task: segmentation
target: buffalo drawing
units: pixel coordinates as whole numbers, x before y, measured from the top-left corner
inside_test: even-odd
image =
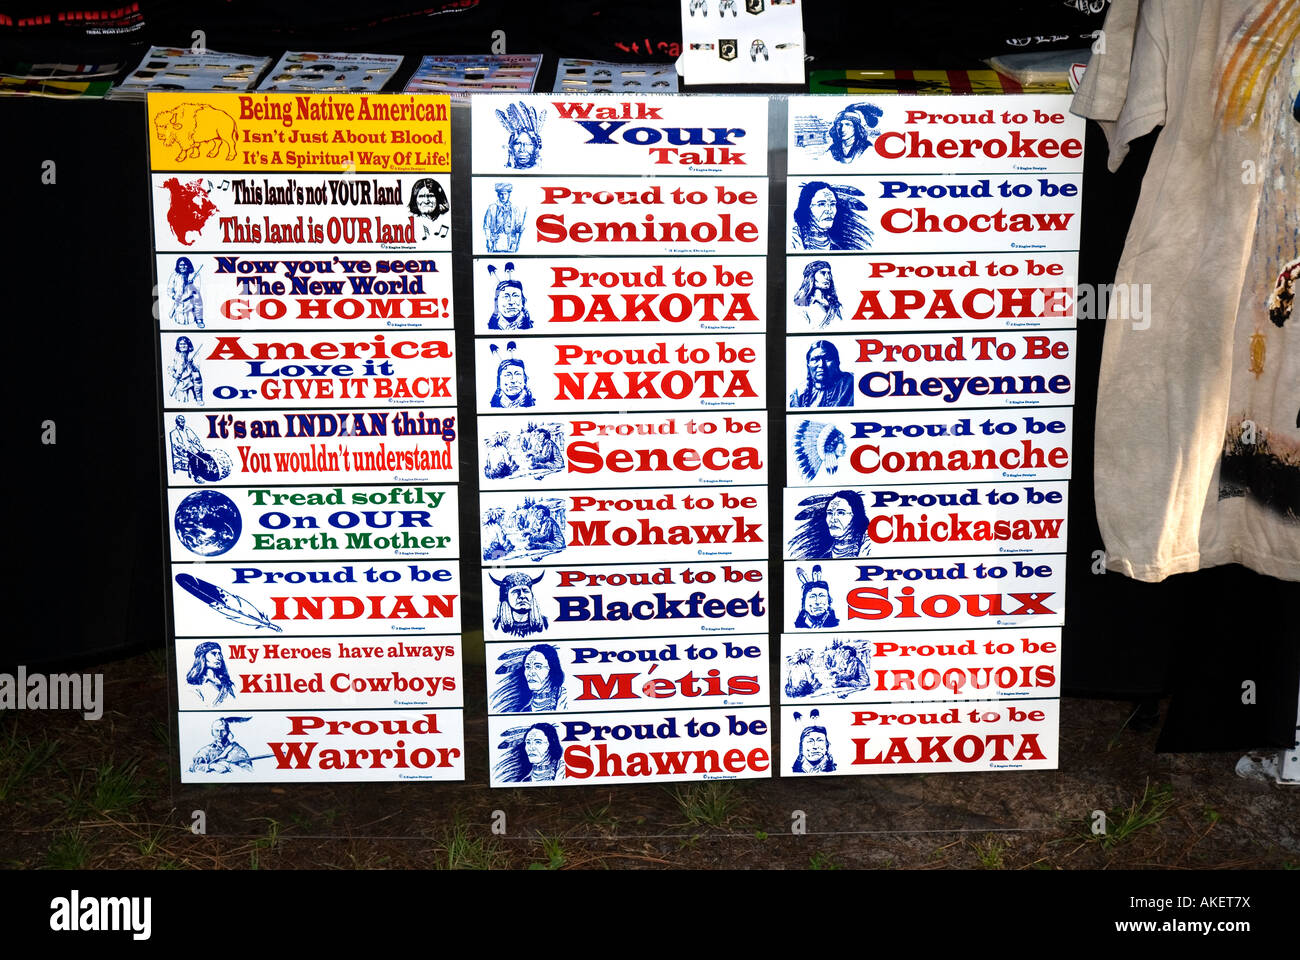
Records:
[[[222,110],[202,104],[184,103],[172,110],[159,113],[154,120],[157,135],[163,146],[176,145],[179,150],[175,161],[198,158],[202,145],[211,144],[206,157],[213,158],[225,147],[227,160],[235,158],[237,129],[234,119]]]

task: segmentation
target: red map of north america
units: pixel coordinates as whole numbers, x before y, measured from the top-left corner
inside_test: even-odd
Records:
[[[188,246],[194,243],[188,235],[200,232],[218,208],[210,199],[201,179],[183,183],[173,176],[164,182],[163,187],[169,191],[169,202],[166,219],[173,234],[180,243]]]

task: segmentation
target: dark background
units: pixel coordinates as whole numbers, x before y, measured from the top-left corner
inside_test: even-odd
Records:
[[[3,130],[3,328],[9,337],[2,407],[12,439],[4,468],[9,539],[0,668],[84,665],[163,645],[166,636],[157,372],[144,107],[138,103],[0,101]],[[1172,750],[1242,749],[1293,743],[1300,659],[1300,587],[1230,566],[1147,584],[1093,571],[1100,543],[1091,491],[1093,414],[1103,323],[1080,320],[1063,679],[1065,695],[1147,700],[1173,694],[1160,746]],[[505,31],[508,52],[546,54],[537,90],[550,90],[557,55],[665,63],[680,34],[677,3],[586,0],[542,6],[514,0],[392,0],[355,7],[337,3],[146,3],[99,35],[58,21],[59,6],[22,3],[0,27],[0,59],[137,63],[148,43],[190,45],[192,30],[203,29],[210,49],[277,55],[286,48],[414,53],[393,83],[398,90],[422,53],[489,53],[495,30]],[[979,68],[981,58],[1013,52],[1086,47],[1103,18],[1063,0],[993,4],[932,0],[869,7],[807,0],[804,12],[810,70],[852,67]],[[1111,282],[1155,134],[1140,142],[1117,175],[1106,172],[1104,139],[1089,124],[1079,283]],[[473,436],[462,438],[462,498],[476,498]],[[464,630],[480,627],[473,577],[465,580]],[[455,300],[466,312],[471,302],[468,281],[459,276]],[[42,421],[56,422],[57,444],[41,444]],[[20,28],[19,17],[50,14],[50,25]],[[469,364],[461,365],[461,397],[473,395]],[[1257,683],[1256,705],[1240,702],[1246,679]],[[55,161],[56,183],[41,184],[42,163]],[[476,543],[475,526],[468,522],[461,542]],[[468,313],[456,325],[468,336]]]

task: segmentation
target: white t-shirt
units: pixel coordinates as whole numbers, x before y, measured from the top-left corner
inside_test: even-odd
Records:
[[[1102,356],[1097,414],[1095,484],[1097,510],[1109,568],[1146,581],[1235,561],[1267,575],[1300,581],[1300,310],[1287,311],[1286,275],[1300,272],[1300,3],[1290,0],[1114,0],[1104,31],[1105,53],[1094,54],[1072,108],[1076,113],[1103,121],[1114,171],[1135,139],[1164,124],[1153,151],[1115,281]]]

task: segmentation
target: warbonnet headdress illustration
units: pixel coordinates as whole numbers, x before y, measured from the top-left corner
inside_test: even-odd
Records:
[[[496,115],[508,134],[506,167],[525,169],[534,167],[540,159],[541,149],[541,129],[546,119],[545,114],[521,102],[507,106],[506,111],[496,110]]]
[[[844,433],[831,424],[806,419],[796,428],[794,440],[794,455],[800,471],[806,480],[811,481],[820,473],[834,474],[846,443]]]

